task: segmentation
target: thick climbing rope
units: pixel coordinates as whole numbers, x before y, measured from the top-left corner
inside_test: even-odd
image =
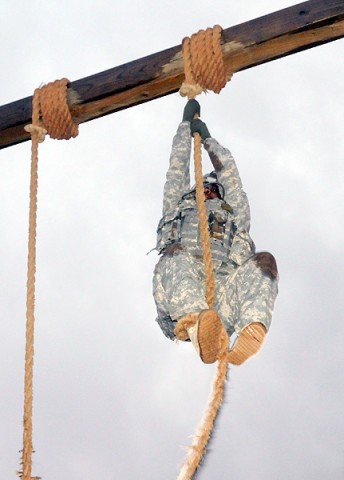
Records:
[[[38,144],[43,142],[47,133],[53,138],[60,139],[68,139],[78,135],[78,126],[74,123],[68,107],[67,98],[67,79],[61,79],[35,90],[32,105],[32,124],[26,126],[25,130],[31,134],[31,170],[29,216],[28,255],[26,310],[26,337],[25,360],[24,393],[23,438],[23,444],[21,464],[21,470],[18,474],[24,480],[33,480],[37,478],[31,476],[33,446],[32,437],[33,383],[34,343],[35,308],[35,292],[37,209],[38,175]]]
[[[190,99],[208,89],[213,91],[218,94],[226,84],[227,78],[225,72],[222,50],[221,49],[221,35],[222,29],[218,24],[212,28],[208,28],[183,39],[183,53],[185,80],[180,89],[180,95],[186,96]],[[203,186],[202,161],[202,147],[200,134],[196,133],[194,137],[194,155],[196,187],[196,200],[199,213],[200,230],[206,279],[206,300],[210,310],[213,306],[215,295],[215,281],[211,251],[211,247],[208,223],[208,219]]]
[[[208,222],[208,216],[206,207],[203,183],[202,162],[202,155],[201,151],[202,147],[201,140],[201,136],[197,133],[194,139],[194,157],[195,169],[196,191],[196,201],[199,214],[199,220],[201,239],[203,254],[203,259],[205,267],[206,287],[206,299],[209,309],[212,309],[215,301],[215,279],[212,256]]]
[[[218,94],[230,78],[226,76],[221,47],[221,26],[216,26],[212,29],[202,30],[188,38],[183,39],[183,55],[185,75],[185,80],[180,89],[180,94],[191,99],[209,89]],[[229,338],[224,328],[220,338],[220,345],[217,370],[211,394],[206,410],[194,436],[186,458],[178,476],[178,480],[188,480],[192,479],[206,451],[206,446],[210,438],[214,423],[223,400],[224,390],[228,366],[227,355],[229,343]],[[203,184],[202,161],[202,147],[200,134],[196,133],[194,137],[194,153],[196,188],[196,202],[198,208],[203,258],[205,269],[206,299],[209,309],[213,309],[215,297],[215,278],[213,265],[207,212]],[[179,328],[183,330],[183,324]],[[185,328],[190,326],[185,324]]]

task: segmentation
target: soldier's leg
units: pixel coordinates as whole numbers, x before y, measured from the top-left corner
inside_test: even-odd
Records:
[[[204,266],[202,262],[197,260],[186,251],[177,249],[172,254],[166,255],[161,259],[156,268],[154,278],[154,296],[158,311],[158,322],[164,332],[169,338],[173,338],[170,332],[171,324],[175,323],[176,328],[173,333],[181,340],[191,340],[197,352],[205,363],[213,363],[217,358],[219,347],[219,342],[222,326],[220,319],[215,311],[209,310],[205,298]],[[168,312],[168,321],[160,316]]]
[[[263,343],[266,333],[270,327],[271,323],[274,304],[278,291],[278,275],[276,262],[273,256],[267,252],[262,252],[256,254],[241,266],[238,269],[235,279],[235,284],[236,294],[232,297],[233,308],[236,312],[235,325],[234,324],[235,331],[238,337],[229,355],[229,362],[235,364],[241,364],[258,351]]]
[[[229,337],[235,332],[235,320],[237,317],[237,303],[233,301],[233,297],[236,297],[236,287],[234,279],[237,271],[233,265],[220,266],[222,267],[216,271],[216,295],[214,307],[216,311],[217,311]]]
[[[196,259],[190,255],[186,254],[182,264],[178,262],[174,263],[177,270],[175,285],[177,284],[177,288],[174,288],[174,298],[170,302],[170,312],[174,305],[175,300],[178,308],[175,318],[178,320],[175,330],[176,337],[181,340],[186,340],[190,339],[202,361],[209,364],[214,363],[218,357],[220,346],[220,338],[224,329],[217,311],[209,308],[205,300],[206,292],[204,264],[201,259]],[[178,316],[183,312],[182,317]],[[182,299],[182,305],[179,303]]]
[[[197,261],[186,251],[177,249],[169,254],[162,257],[156,266],[153,279],[153,292],[158,314],[158,322],[166,336],[172,339],[176,337],[173,332],[177,320],[191,313],[198,313],[207,307],[205,300],[205,290],[204,281],[197,265]]]
[[[197,313],[204,309],[208,308],[205,298],[205,290],[204,277],[196,259],[185,250],[177,250],[173,255],[164,257],[164,261],[162,283],[165,293],[171,318],[175,321],[184,316],[192,312]]]
[[[168,338],[174,341],[175,337],[174,330],[175,326],[175,322],[173,322],[169,314],[169,309],[167,300],[164,288],[163,289],[162,279],[164,275],[164,263],[161,258],[155,268],[153,278],[153,295],[157,311],[157,316],[156,320],[164,334]]]

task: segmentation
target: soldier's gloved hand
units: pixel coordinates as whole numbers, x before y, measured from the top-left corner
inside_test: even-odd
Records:
[[[211,136],[207,127],[205,123],[199,119],[195,119],[191,121],[191,135],[194,136],[195,132],[199,133],[203,141],[204,140],[205,140]]]
[[[183,116],[183,121],[187,121],[191,122],[197,113],[199,117],[200,115],[200,105],[197,100],[193,99],[192,99],[187,102],[187,103],[184,109]]]

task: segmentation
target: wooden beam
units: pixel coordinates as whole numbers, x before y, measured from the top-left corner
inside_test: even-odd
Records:
[[[310,48],[344,37],[344,0],[311,0],[226,29],[222,33],[222,49],[227,72],[234,73]],[[184,78],[182,54],[182,47],[179,45],[134,61],[70,83],[68,88],[70,109],[76,122],[81,123],[173,93],[177,92]],[[25,125],[31,122],[31,107],[32,97],[27,97],[21,100],[0,107],[0,148],[4,148],[30,139],[29,135],[23,129]]]

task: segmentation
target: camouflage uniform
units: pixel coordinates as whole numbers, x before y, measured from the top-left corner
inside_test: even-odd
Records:
[[[225,190],[225,199],[206,200],[209,217],[209,224],[216,285],[216,297],[214,307],[218,313],[229,335],[239,334],[244,327],[253,322],[260,322],[269,330],[274,302],[277,295],[278,274],[275,260],[272,255],[266,252],[255,254],[255,248],[249,234],[250,222],[250,213],[248,201],[242,186],[238,171],[231,153],[211,137],[202,143],[208,152],[218,177],[218,182],[222,184]],[[153,282],[153,290],[158,316],[157,321],[165,335],[171,339],[175,339],[174,330],[177,320],[190,313],[196,313],[208,308],[205,298],[205,277],[201,243],[198,230],[198,212],[194,194],[190,192],[190,176],[189,167],[192,141],[189,122],[181,122],[173,141],[170,163],[164,188],[163,207],[163,217],[159,223],[157,247],[161,257],[155,268]]]

